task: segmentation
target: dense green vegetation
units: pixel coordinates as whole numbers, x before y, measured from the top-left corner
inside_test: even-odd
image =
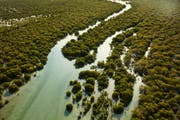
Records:
[[[79,74],[79,79],[86,79],[90,77],[95,79],[99,77],[100,73],[96,71],[84,70],[86,71],[81,71]]]
[[[97,78],[98,86],[98,90],[100,90],[100,91],[108,87],[109,80],[107,76],[108,75],[102,74]]]
[[[108,119],[109,105],[110,107],[111,101],[107,96],[107,93],[105,92],[103,92],[99,98],[98,98],[96,103],[93,104],[92,111],[92,119],[94,120],[98,119],[96,120],[104,120]]]
[[[66,106],[66,110],[69,112],[71,112],[73,109],[73,105],[71,104],[67,104]]]
[[[9,85],[9,92],[12,93],[17,92],[19,88],[18,87],[17,85],[13,84],[11,85]]]
[[[89,1],[77,0],[79,1],[73,0],[70,1],[66,0],[53,0],[55,1],[49,0],[35,0],[37,1],[31,0],[25,0],[27,1],[21,0],[0,0],[0,17],[4,20],[12,19],[15,18],[20,19],[18,18],[23,18],[28,17],[34,15],[34,16],[43,15],[47,15],[63,17],[79,17],[83,21],[84,16],[88,16],[95,20],[96,20],[97,16],[99,20],[102,20],[107,14],[111,14],[113,10],[118,11],[118,9],[119,9],[117,4],[111,3],[104,0],[100,2],[95,0],[87,0]],[[69,20],[72,21],[70,18],[62,18],[64,19],[68,19],[67,23]],[[79,11],[80,13],[76,12]],[[81,6],[78,5],[81,4]],[[81,15],[82,15],[81,18],[80,15]],[[86,20],[88,19],[86,18],[85,18]],[[99,11],[102,10],[101,12]]]
[[[114,113],[119,114],[123,112],[124,108],[124,104],[120,102],[121,103],[119,103],[115,105],[113,105],[113,109]]]
[[[72,91],[74,94],[80,91],[81,89],[81,85],[78,81],[77,83],[73,85]]]
[[[94,85],[87,83],[85,85],[85,90],[88,95],[91,95],[93,93],[94,89]]]
[[[134,58],[135,72],[142,76],[145,85],[141,89],[140,99],[138,108],[133,111],[132,120],[165,120],[163,119],[173,120],[180,119],[180,90],[179,71],[180,59],[179,54],[180,22],[180,2],[177,0],[136,0],[131,2],[133,8],[119,16],[108,21],[104,21],[97,27],[80,36],[77,41],[71,40],[62,50],[64,56],[70,60],[75,59],[75,67],[80,68],[95,61],[98,46],[103,43],[105,39],[120,30],[127,30],[127,31],[113,39],[112,45],[112,54],[107,58],[107,62],[99,61],[97,65],[92,67],[98,70],[87,70],[79,72],[79,79],[82,79],[82,85],[78,80],[70,81],[70,90],[66,92],[66,96],[73,99],[73,103],[82,104],[83,111],[78,117],[79,119],[92,109],[92,119],[104,120],[109,118],[109,111],[113,111],[116,114],[121,114],[126,106],[127,107],[132,99],[133,93],[133,88],[135,77],[127,73],[120,59],[124,46],[128,46],[129,50],[125,58],[125,64],[129,67],[132,57]],[[33,2],[18,0],[15,5],[13,0],[6,1],[0,0],[0,16],[4,20],[15,18],[27,17],[33,15],[37,15],[48,16],[38,18],[38,22],[34,19],[29,19],[29,22],[21,22],[11,27],[0,27],[0,47],[2,48],[0,56],[0,107],[3,107],[5,103],[2,99],[2,91],[8,88],[10,93],[17,92],[19,88],[30,79],[30,74],[37,70],[41,70],[46,62],[46,58],[51,48],[59,38],[65,37],[68,33],[73,33],[80,29],[84,28],[88,25],[96,22],[96,20],[102,20],[108,15],[123,8],[124,6],[114,4],[109,2],[92,0],[74,0],[70,1],[66,0],[59,0],[52,2],[46,1],[33,1]],[[112,95],[112,99],[108,98],[107,93],[103,91],[108,87],[109,79],[115,80],[115,89]],[[66,104],[66,111],[71,112],[73,108],[73,104]],[[148,57],[143,56],[150,45],[151,46],[150,53]],[[95,93],[96,82],[100,95],[96,98]],[[93,55],[89,52],[93,50]],[[5,3],[8,7],[5,8]],[[26,5],[29,5],[27,10]],[[132,29],[128,30],[127,29],[132,27]],[[30,10],[32,12],[26,12]]]
[[[93,29],[90,30],[86,33],[80,36],[79,37],[77,41],[73,40],[72,40],[66,44],[67,45],[63,47],[62,51],[65,57],[69,59],[69,60],[76,59],[75,67],[76,65],[77,67],[77,63],[81,62],[80,63],[78,67],[82,67],[87,64],[93,63],[95,59],[93,59],[94,57],[90,53],[91,49],[95,51],[94,55],[97,51],[97,49],[99,45],[103,43],[105,39],[113,34],[117,31],[120,30],[124,30],[128,28],[132,27],[136,25],[141,21],[142,21],[141,16],[138,14],[134,14],[131,16],[127,16],[123,14],[121,15],[108,21],[104,21],[98,26]],[[91,59],[86,59],[90,56],[92,56]],[[127,12],[130,14],[131,14],[131,12]],[[126,36],[130,35],[129,34],[125,35]],[[123,9],[123,6],[122,7]]]
[[[66,94],[67,97],[70,97],[71,96],[71,92],[69,91],[67,91]]]
[[[86,83],[93,85],[95,84],[95,78],[91,77],[89,77],[88,79],[87,77]]]
[[[85,114],[90,110],[91,106],[91,105],[90,101],[87,101],[84,108],[84,114]]]
[[[179,1],[175,0],[171,1],[165,0],[161,0],[157,1],[153,0],[147,4],[143,1],[137,1],[132,5],[140,9],[137,11],[142,11],[147,14],[144,17],[144,21],[137,26],[138,31],[136,36],[127,38],[127,42],[129,49],[130,47],[129,55],[134,54],[136,55],[135,60],[135,71],[144,76],[143,82],[147,85],[142,88],[142,95],[140,96],[139,107],[134,111],[132,119],[135,120],[143,120],[166,119],[175,119],[173,120],[180,119],[179,113],[180,114],[179,108],[180,104],[179,101],[180,97],[180,93],[179,68],[178,69],[179,63],[179,47],[178,49],[180,34],[180,30],[179,32],[180,25],[178,21],[180,20]],[[143,56],[145,52],[150,44],[151,46],[150,53],[147,59]],[[163,5],[163,7],[158,5]],[[126,63],[129,64],[129,62]]]
[[[97,53],[97,47],[104,41],[106,37],[112,35],[115,31],[120,30],[124,30],[133,26],[133,29],[129,30],[113,39],[111,46],[113,49],[111,56],[110,56],[105,64],[103,61],[98,62],[98,66],[94,66],[91,68],[99,68],[103,70],[96,79],[99,87],[98,79],[102,75],[106,75],[110,78],[113,78],[115,81],[115,90],[111,97],[115,101],[112,105],[112,109],[114,113],[118,114],[122,113],[123,109],[129,104],[132,98],[133,94],[133,90],[132,88],[135,80],[134,76],[128,74],[122,65],[120,58],[120,53],[122,55],[123,45],[127,46],[129,50],[125,58],[125,64],[129,66],[131,58],[134,58],[135,71],[143,77],[143,81],[145,85],[141,89],[141,94],[138,108],[133,112],[132,120],[137,120],[172,119],[180,119],[179,102],[180,97],[179,66],[179,49],[178,44],[179,46],[180,30],[179,32],[180,25],[178,21],[180,20],[179,12],[179,1],[175,0],[172,1],[164,0],[155,1],[155,0],[150,1],[146,0],[139,0],[131,2],[133,8],[122,15],[107,22],[104,22],[99,26],[85,34],[79,37],[78,41],[71,41],[63,48],[63,52],[65,56],[69,59],[78,59],[88,55],[92,49]],[[93,118],[101,109],[97,106],[104,102],[97,100],[97,103],[94,104],[92,108],[93,110]],[[108,116],[107,106],[111,106],[110,104],[102,108],[106,108],[103,112],[106,120]],[[144,57],[145,53],[150,45],[151,46],[150,53],[148,57]],[[107,84],[106,83],[106,78],[103,78],[103,83],[106,89]],[[82,53],[78,53],[79,50],[82,50]],[[83,77],[83,79],[87,79],[88,75],[87,77]],[[85,64],[89,63],[84,60]],[[122,21],[119,23],[116,21]],[[99,113],[97,116],[100,117]],[[102,96],[98,98],[100,99]],[[105,101],[107,100],[103,98]]]
[[[82,89],[84,89],[84,96],[81,96],[79,100],[83,97],[82,101],[84,112],[85,115],[89,110],[91,106],[91,104],[93,104],[92,111],[92,119],[108,119],[109,115],[109,111],[112,110],[115,114],[119,114],[123,112],[124,108],[125,107],[129,104],[132,98],[133,94],[132,95],[133,89],[132,89],[135,79],[132,75],[128,74],[121,62],[120,58],[120,54],[123,49],[122,45],[121,44],[124,40],[125,42],[125,37],[121,40],[122,41],[117,43],[116,41],[119,41],[120,37],[120,36],[124,36],[130,32],[128,31],[127,31],[113,39],[113,43],[110,45],[114,48],[112,52],[111,56],[109,56],[106,63],[102,62],[102,61],[97,63],[98,68],[101,68],[101,71],[95,70],[85,70],[80,72],[79,75],[79,79],[85,80],[81,86],[77,80],[71,81],[70,80],[70,85],[72,85],[72,91],[76,86],[76,92],[78,92]],[[115,90],[113,94],[112,93],[112,98],[114,101],[113,103],[112,100],[107,97],[108,93],[104,91],[108,86],[110,77],[111,78],[115,80]],[[91,95],[94,95],[95,83],[95,81],[97,81],[97,85],[100,95],[97,99],[97,100],[94,104],[94,97]],[[75,92],[75,97],[73,98],[74,100],[77,96]],[[79,85],[78,90],[77,88],[77,84]],[[80,114],[78,118],[82,117],[81,116]],[[134,31],[136,30],[132,30],[130,31]],[[76,100],[76,102],[80,102],[78,101]]]
[[[127,72],[123,65],[122,66],[122,62],[120,58],[120,54],[122,54],[123,48],[122,43],[126,41],[127,38],[131,36],[134,31],[135,33],[136,29],[130,29],[132,30],[128,30],[122,34],[118,35],[117,37],[113,39],[111,46],[113,47],[113,50],[111,56],[109,56],[105,65],[104,70],[107,75],[115,80],[115,89],[112,95],[112,100],[113,98],[114,102],[112,106],[113,111],[115,114],[119,114],[123,112],[124,108],[125,107],[129,104],[132,98],[133,94],[133,86],[135,79],[135,77]],[[109,71],[112,71],[111,75],[110,73],[109,75]],[[130,32],[131,34],[129,34]],[[128,37],[127,35],[128,33]]]
[[[15,0],[0,0],[0,18],[4,21],[10,21],[14,18],[20,19],[17,23],[13,23],[11,27],[0,27],[0,83],[1,92],[9,87],[10,92],[14,92],[18,90],[18,88],[29,80],[31,75],[34,71],[41,70],[46,63],[48,52],[49,54],[50,50],[56,43],[59,39],[65,37],[69,32],[69,34],[77,32],[79,30],[86,28],[88,25],[93,24],[98,20],[102,20],[111,14],[121,9],[118,4],[112,3],[105,0],[100,1],[96,0],[90,0],[86,1],[82,0],[53,0]],[[95,59],[92,55],[86,57],[88,58],[89,62],[93,61],[89,58]],[[76,63],[78,66],[82,63],[77,61]],[[24,16],[26,20],[20,20]],[[37,16],[30,18],[29,16],[35,16],[33,15]],[[37,17],[39,14],[42,17]]]

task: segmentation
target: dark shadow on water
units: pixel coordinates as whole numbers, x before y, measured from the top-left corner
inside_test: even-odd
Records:
[[[7,97],[11,95],[11,94],[7,89],[4,94],[4,97]]]
[[[70,112],[69,113],[66,109],[64,112],[65,117],[66,116],[69,116],[72,111]]]
[[[122,115],[122,113],[120,114],[112,114],[112,117],[118,120],[120,120],[120,119]]]
[[[68,99],[72,96],[65,96],[64,99]]]

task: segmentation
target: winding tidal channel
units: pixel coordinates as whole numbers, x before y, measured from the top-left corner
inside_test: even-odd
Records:
[[[3,108],[0,112],[0,119],[5,118],[5,120],[72,120],[76,120],[79,112],[74,112],[74,109],[71,114],[67,116],[65,112],[65,108],[67,103],[71,102],[71,99],[66,99],[66,92],[68,88],[70,80],[78,79],[78,75],[80,71],[90,69],[90,65],[88,65],[83,68],[79,69],[75,69],[74,65],[74,61],[70,61],[65,58],[62,54],[61,50],[67,43],[69,41],[73,39],[77,40],[78,36],[74,34],[68,35],[63,39],[61,39],[51,50],[48,56],[48,60],[46,65],[44,66],[43,70],[36,72],[36,76],[32,75],[31,81],[27,85],[23,86],[19,92],[15,95],[9,97],[10,103]],[[129,120],[131,117],[131,110],[138,106],[139,89],[142,84],[142,78],[134,73],[133,64],[128,67],[124,65],[124,58],[128,50],[124,45],[124,51],[122,55],[120,55],[122,61],[124,66],[128,72],[136,77],[136,81],[134,85],[133,99],[129,105],[120,116],[119,119],[125,120],[125,119]],[[126,31],[117,31],[115,34],[107,38],[103,44],[99,46],[97,55],[96,60],[92,65],[97,63],[99,61],[105,60],[110,55],[111,51],[110,44],[113,38],[120,34]],[[119,0],[110,0],[110,1],[125,5],[125,8],[119,12],[111,15],[104,20],[107,21],[112,18],[124,13],[127,10],[131,9],[131,5],[127,2]],[[92,29],[102,23],[98,21],[95,24],[83,30],[79,31],[79,36],[86,32],[90,29]],[[107,88],[108,93],[112,93],[113,86],[113,82],[109,82],[109,86],[111,86]],[[89,114],[86,115],[88,116],[82,119],[90,120]],[[147,57],[149,52],[147,52],[146,55]]]

